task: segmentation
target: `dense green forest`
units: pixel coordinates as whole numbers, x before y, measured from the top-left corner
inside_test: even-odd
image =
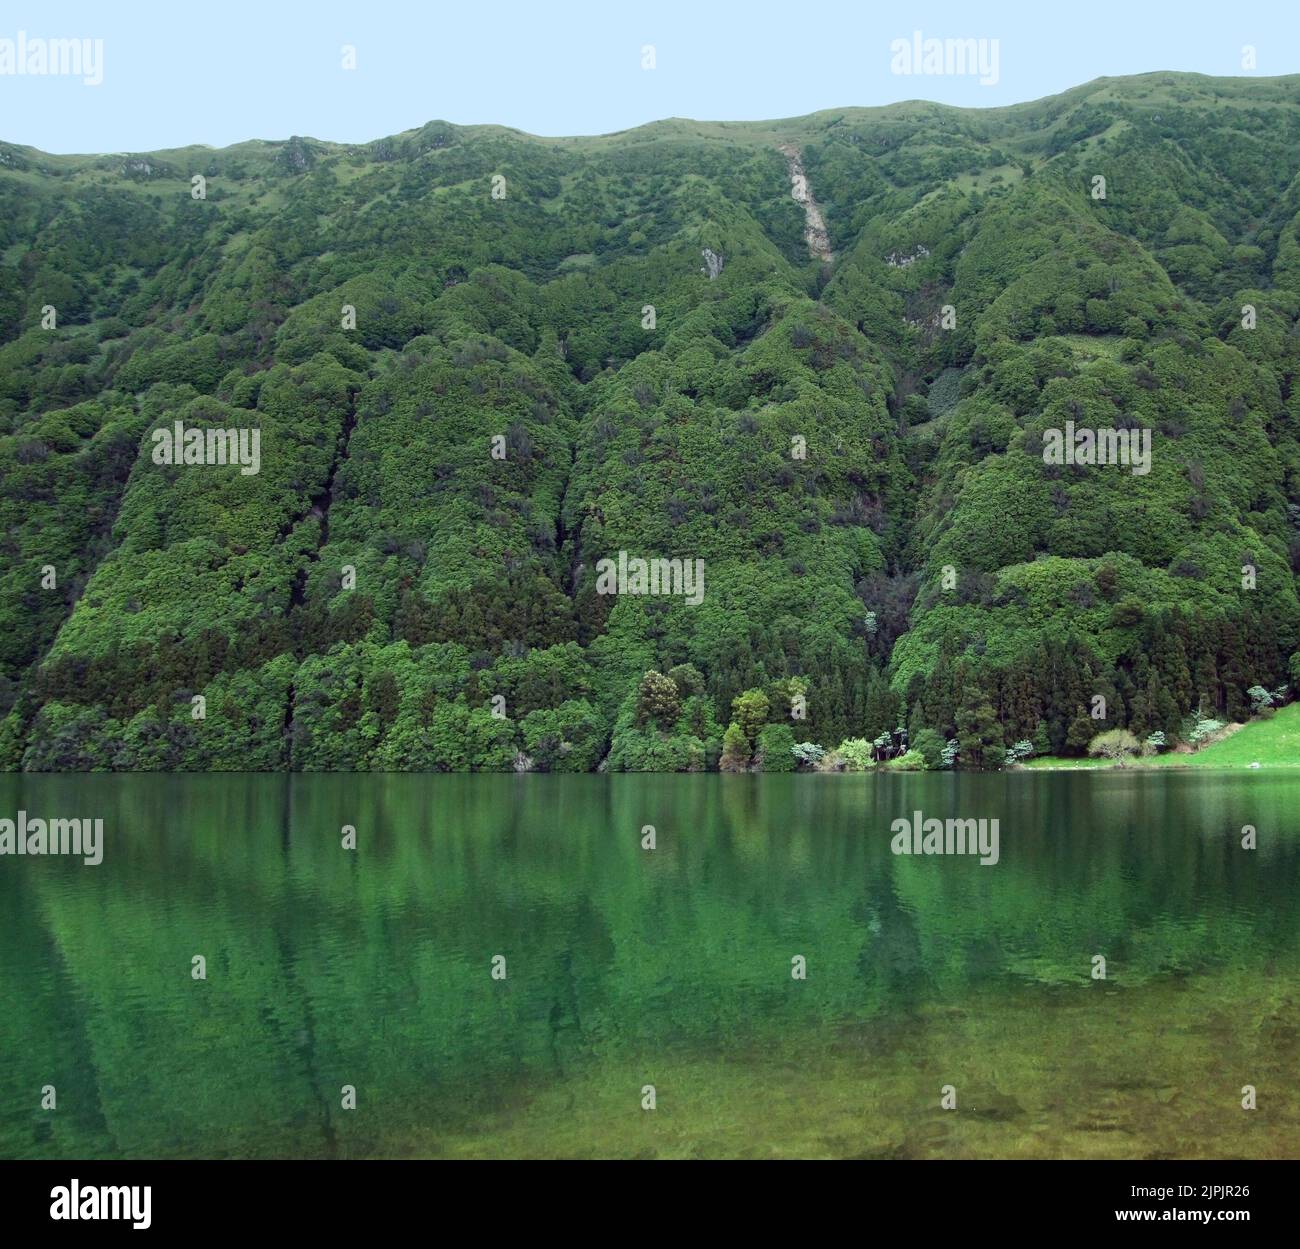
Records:
[[[663,122],[600,138],[556,139],[438,122],[358,148],[305,139],[95,157],[56,156],[0,141],[0,613],[0,768],[33,770],[682,770],[868,766],[873,743],[920,766],[997,767],[1030,754],[1079,754],[1109,729],[1164,748],[1290,699],[1300,680],[1300,390],[1300,78],[1230,79],[1163,73],[1095,82],[1038,102],[977,112],[917,102],[767,123]],[[158,462],[155,431],[258,430],[261,466]],[[602,591],[600,567],[621,555],[702,567],[703,596]],[[1141,439],[1150,463],[1051,462],[1044,448],[1067,428]],[[830,241],[809,227],[814,200]]]

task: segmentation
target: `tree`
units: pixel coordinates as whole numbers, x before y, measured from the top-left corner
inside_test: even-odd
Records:
[[[662,730],[669,730],[676,723],[681,709],[680,692],[676,683],[669,677],[655,670],[649,670],[643,677],[638,688],[637,726],[644,726],[648,720],[653,720]]]
[[[732,724],[740,727],[751,750],[762,728],[768,721],[770,706],[767,696],[761,689],[751,688],[736,697],[732,703],[733,717]]]
[[[1081,752],[1087,749],[1094,735],[1095,722],[1088,714],[1084,707],[1080,705],[1076,709],[1074,717],[1071,719],[1065,741],[1066,748],[1075,752]]]
[[[925,765],[928,770],[939,770],[942,766],[942,754],[944,747],[944,741],[938,733],[928,728],[922,728],[911,739],[911,749],[919,753],[925,761]]]
[[[963,703],[957,714],[957,737],[963,762],[971,768],[1000,767],[1005,757],[1000,726],[988,697],[978,685],[968,685],[963,692]]]
[[[689,697],[702,693],[705,688],[705,679],[696,667],[692,664],[687,663],[677,665],[671,668],[667,675],[675,684],[683,697]]]
[[[900,703],[899,697],[889,686],[888,682],[882,674],[874,672],[868,684],[866,704],[863,726],[869,736],[875,736],[892,728],[898,719]]]
[[[723,738],[723,748],[719,763],[719,771],[730,772],[745,771],[750,765],[750,743],[743,729],[733,721],[725,731]]]
[[[793,733],[789,725],[776,723],[767,725],[760,731],[758,741],[757,762],[763,772],[790,772],[796,769],[795,745]]]

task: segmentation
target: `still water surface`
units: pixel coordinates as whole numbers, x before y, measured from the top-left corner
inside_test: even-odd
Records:
[[[813,776],[9,776],[0,778],[0,816],[98,816],[105,821],[104,863],[0,857],[0,1156],[9,1157],[718,1157],[1296,1157],[1300,1147],[1300,779],[1281,774],[1120,774]],[[890,822],[910,813],[999,819],[1000,861],[891,855]],[[356,826],[358,850],[340,848],[342,825]],[[1243,825],[1257,828],[1258,850],[1239,848]],[[940,1109],[942,1086],[956,1088],[957,1111]],[[1258,1110],[1241,1109],[1245,1084],[1257,1087]],[[57,1110],[40,1109],[44,1085],[56,1086]],[[207,980],[191,978],[193,955],[206,958]],[[356,1110],[341,1108],[343,1086],[356,1087]],[[657,849],[641,849],[644,826],[654,825]],[[794,956],[806,959],[807,979],[791,978]],[[505,956],[505,980],[490,976],[495,955]],[[1106,980],[1092,978],[1095,955],[1106,958]]]

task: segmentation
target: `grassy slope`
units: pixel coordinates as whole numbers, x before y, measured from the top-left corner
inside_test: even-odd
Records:
[[[1300,768],[1300,703],[1292,703],[1270,718],[1251,721],[1234,734],[1192,755],[1167,754],[1126,766],[1135,767],[1184,767],[1242,769],[1257,761],[1264,768]],[[1115,765],[1099,760],[1044,756],[1027,763],[1028,768],[1049,770],[1110,767]]]

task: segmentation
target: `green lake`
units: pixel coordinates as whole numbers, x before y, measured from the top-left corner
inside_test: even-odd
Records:
[[[0,856],[0,1157],[1296,1157],[1300,1148],[1300,778],[1293,773],[1152,772],[781,776],[405,776],[401,775],[3,776],[0,817],[102,817],[103,864],[58,857]],[[998,819],[1000,859],[893,855],[890,822],[919,810],[926,816]],[[357,849],[341,846],[343,825],[356,827]],[[1245,825],[1256,828],[1257,849],[1241,848]],[[1243,1086],[1256,1089],[1257,1108],[1242,1109]],[[956,1110],[940,1107],[944,1086],[955,1089]]]

